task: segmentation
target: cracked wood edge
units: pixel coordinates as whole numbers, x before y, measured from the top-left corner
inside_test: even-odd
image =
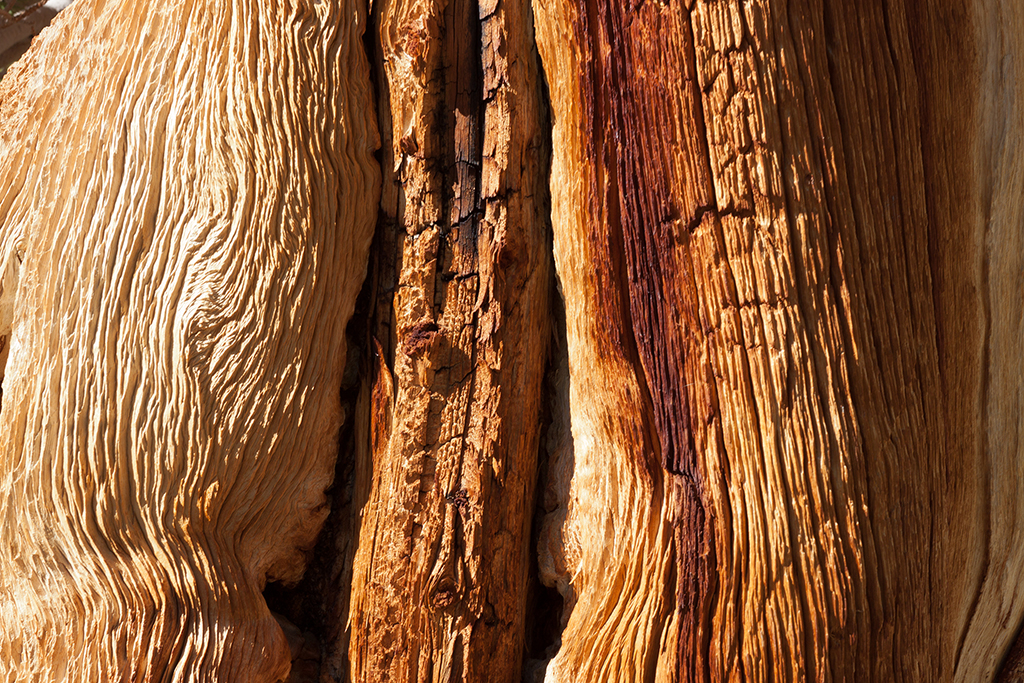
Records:
[[[527,576],[540,432],[541,390],[548,346],[551,279],[544,137],[538,69],[527,2],[395,2],[378,2],[374,15],[382,52],[379,57],[381,127],[384,132],[382,219],[375,257],[376,309],[371,326],[379,351],[371,412],[372,453],[356,474],[358,497],[365,496],[351,591],[349,659],[351,680],[471,680],[518,681],[521,675]]]
[[[267,578],[295,581],[326,512],[324,489],[331,483],[341,414],[338,392],[345,360],[344,329],[366,268],[379,182],[373,151],[377,143],[368,68],[361,40],[365,16],[359,3],[232,2],[211,13],[201,3],[179,2],[141,12],[134,3],[80,0],[56,20],[0,84],[0,255],[2,323],[11,326],[0,428],[0,681],[213,680],[279,681],[289,672],[288,646],[260,593]]]

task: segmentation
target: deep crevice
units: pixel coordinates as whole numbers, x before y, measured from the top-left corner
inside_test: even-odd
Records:
[[[561,637],[569,616],[565,599],[555,586],[545,585],[541,579],[539,542],[542,526],[547,514],[553,511],[546,502],[552,452],[558,441],[553,430],[556,420],[562,420],[561,429],[569,429],[568,400],[568,382],[560,383],[558,377],[560,365],[566,362],[568,352],[565,308],[553,262],[553,226],[550,197],[550,176],[552,160],[552,132],[551,101],[548,81],[534,41],[532,57],[536,61],[540,95],[539,107],[543,134],[542,146],[547,158],[542,167],[547,177],[548,200],[545,208],[549,228],[545,256],[551,265],[549,312],[550,333],[541,404],[540,427],[541,437],[538,446],[537,479],[534,490],[533,513],[528,547],[529,565],[527,580],[524,628],[523,681],[543,681],[547,665],[561,647]]]
[[[357,538],[352,529],[352,519],[358,519],[358,506],[353,505],[355,497],[355,440],[359,432],[354,418],[360,389],[368,374],[372,349],[367,347],[367,331],[371,305],[372,277],[367,277],[357,300],[356,308],[346,331],[348,354],[340,392],[344,419],[339,435],[339,452],[333,485],[325,492],[331,509],[314,546],[309,552],[306,572],[297,585],[286,586],[276,582],[268,583],[264,591],[264,597],[270,610],[277,616],[292,649],[293,667],[290,682],[318,682],[324,679],[338,681],[344,680],[345,674],[328,665],[338,645],[348,645],[342,633],[347,627],[348,607],[354,549]]]
[[[566,374],[567,360],[567,344],[564,306],[553,276],[551,290],[551,329],[550,350],[544,380],[541,422],[541,440],[538,450],[538,481],[535,491],[534,512],[529,543],[530,559],[526,593],[526,607],[524,643],[524,664],[523,681],[543,681],[547,664],[557,653],[561,645],[561,637],[572,609],[555,585],[545,585],[541,577],[539,541],[546,518],[567,502],[553,489],[546,488],[552,477],[551,469],[560,441],[561,431],[570,429],[568,409],[568,382],[559,373]]]
[[[1024,681],[1024,622],[1017,629],[1016,633],[1010,642],[1011,646],[995,669],[994,682],[999,683],[1012,683]]]
[[[353,563],[358,536],[359,510],[366,501],[356,500],[356,439],[364,434],[356,427],[357,403],[363,385],[370,382],[374,366],[373,357],[377,352],[370,326],[379,301],[381,267],[378,256],[383,250],[381,242],[389,219],[379,209],[367,262],[367,272],[346,330],[347,357],[340,392],[344,420],[338,434],[338,456],[333,483],[325,493],[331,509],[313,547],[309,552],[306,572],[295,586],[286,586],[276,582],[267,583],[263,594],[269,608],[281,624],[292,651],[292,670],[288,683],[319,683],[323,681],[347,681],[347,635]],[[367,26],[362,36],[373,102],[379,103],[383,77],[373,4],[366,16]],[[383,171],[383,142],[374,154],[375,164]],[[381,342],[387,355],[394,352],[392,339]],[[385,125],[378,111],[377,126]]]

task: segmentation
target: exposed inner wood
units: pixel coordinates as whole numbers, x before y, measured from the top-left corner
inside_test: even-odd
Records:
[[[1024,126],[1024,6],[1017,0],[427,0],[352,1],[154,8],[76,0],[0,87],[0,680],[266,680],[307,680],[356,681],[1018,681],[1024,668],[1024,178],[1017,144]],[[332,517],[297,612],[315,610],[322,652],[295,626],[279,627],[260,594],[266,580],[295,583],[328,508],[324,491],[338,471]],[[346,364],[346,331],[365,272],[365,311],[348,330],[362,359]],[[335,471],[342,391],[349,425]],[[558,609],[557,630],[530,621]],[[539,582],[562,595],[546,606]]]
[[[290,657],[284,636],[260,595],[266,578],[295,582],[327,511],[323,493],[333,474],[341,412],[337,391],[345,363],[344,329],[365,273],[379,184],[369,71],[360,40],[365,19],[356,3],[234,2],[212,11],[192,2],[139,10],[134,2],[80,3],[65,11],[0,84],[0,266],[3,327],[11,323],[0,431],[0,681],[278,681],[288,674]]]
[[[381,1],[373,16],[381,47],[379,71],[384,183],[375,265],[373,343],[377,349],[370,414],[372,440],[369,458],[357,461],[356,490],[366,489],[353,572],[348,653],[352,680],[520,680],[524,645],[524,606],[540,434],[541,391],[548,344],[551,277],[545,144],[538,69],[529,10],[525,3]]]
[[[553,130],[552,195],[555,260],[568,311],[575,470],[561,529],[573,528],[595,548],[563,537],[550,553],[569,557],[567,593],[579,595],[547,680],[871,679],[990,680],[1015,631],[998,626],[1002,614],[1019,624],[1016,504],[1020,455],[1020,306],[1019,251],[1000,249],[996,262],[987,230],[1006,230],[1006,244],[1020,239],[1021,221],[1007,209],[987,209],[1010,183],[998,163],[1019,125],[1006,75],[1012,67],[1006,26],[1022,26],[1012,9],[999,3],[919,9],[908,19],[901,3],[606,3],[599,0],[535,0],[539,48],[551,86]],[[645,535],[657,526],[636,521],[636,507],[611,516],[607,534],[582,509],[614,509],[654,460],[665,470],[652,475],[650,515],[676,528],[674,543],[654,540],[675,558],[678,576],[671,624],[635,637],[637,623],[657,624],[662,612],[652,607],[646,620],[620,616],[652,594],[589,578],[635,562],[662,586],[662,563],[644,556]],[[598,434],[603,488],[589,484],[588,436]],[[625,432],[586,422],[602,402],[617,402],[608,412]],[[601,555],[615,534],[632,532],[634,553]],[[658,508],[658,476],[674,502]],[[656,633],[663,633],[657,662],[649,652]],[[675,648],[680,659],[674,671],[664,648]],[[1007,371],[990,376],[997,355]]]

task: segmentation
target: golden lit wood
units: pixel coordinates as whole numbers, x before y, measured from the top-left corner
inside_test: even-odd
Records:
[[[529,681],[539,683],[721,681],[1015,681],[1024,669],[1024,175],[1017,143],[1024,138],[1024,6],[1013,0],[688,0],[488,0],[329,2],[151,8],[77,0],[0,85],[0,680],[21,681]],[[351,316],[346,439],[335,445]],[[260,591],[277,580],[265,599],[299,625],[284,624],[292,654]]]
[[[191,2],[141,9],[135,3],[80,3],[65,12],[0,84],[0,263],[3,274],[1,335],[8,344],[0,418],[0,679],[7,681],[278,681],[290,668],[287,646],[260,593],[267,578],[295,582],[327,511],[323,493],[332,478],[341,413],[337,390],[345,357],[343,331],[365,272],[380,177],[372,156],[377,138],[361,34],[365,20],[354,3],[232,3],[213,12]]]

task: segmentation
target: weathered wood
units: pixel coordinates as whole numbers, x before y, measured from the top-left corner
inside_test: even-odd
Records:
[[[345,346],[343,329],[368,262],[367,319],[349,330],[364,353],[361,384],[350,371],[351,425],[316,579],[300,593],[323,642],[320,680],[384,681],[1012,681],[1024,670],[1024,278],[1024,175],[1020,171],[1024,6],[1014,0],[530,0],[377,0],[367,41],[378,92],[371,98],[361,43],[362,6],[316,3],[287,31],[278,7],[233,5],[216,17],[178,7],[137,16],[128,5],[74,10],[0,87],[0,340],[11,340],[0,423],[0,586],[0,680],[58,680],[66,660],[73,680],[276,680],[288,666],[282,638],[258,592],[265,577],[294,581],[324,511]],[[538,580],[563,596],[559,624],[534,625],[540,614]],[[65,91],[36,76],[49,61],[75,76]],[[380,204],[374,194],[374,104],[382,135]],[[81,37],[82,55],[60,50],[57,32]],[[529,629],[555,631],[547,643],[526,642]],[[366,246],[373,214],[379,222],[371,255]]]
[[[379,2],[374,13],[381,47],[379,73],[384,182],[375,266],[373,345],[378,345],[371,412],[372,456],[356,473],[357,491],[368,485],[354,563],[348,647],[352,680],[429,681],[520,681],[523,653],[526,585],[540,434],[541,389],[548,345],[551,277],[544,137],[538,68],[527,2],[408,2]]]
[[[210,9],[190,2],[147,8],[129,2],[83,2],[64,12],[0,84],[0,259],[3,337],[10,340],[0,418],[0,681],[278,681],[289,672],[288,646],[260,593],[267,578],[295,582],[326,512],[323,490],[331,483],[341,416],[337,390],[345,360],[344,329],[366,268],[380,178],[372,154],[377,141],[368,68],[360,40],[365,19],[357,3],[233,2]]]
[[[569,380],[569,414],[555,417],[572,428],[572,444],[554,455],[552,471],[558,474],[547,483],[560,505],[545,518],[541,540],[541,566],[546,580],[559,586],[572,610],[556,657],[548,667],[547,680],[645,680],[676,667],[675,576],[696,589],[685,620],[691,621],[701,610],[701,588],[706,592],[707,563],[715,560],[706,546],[692,553],[688,575],[676,574],[673,557],[674,526],[681,526],[684,543],[698,545],[706,529],[699,472],[695,472],[683,362],[687,348],[685,318],[689,313],[684,266],[675,260],[672,206],[654,204],[654,214],[625,218],[625,210],[648,209],[651,198],[620,189],[645,180],[636,176],[630,155],[644,153],[626,136],[650,134],[652,121],[633,120],[627,130],[624,124],[647,104],[631,96],[632,76],[621,71],[620,54],[608,51],[612,31],[620,30],[618,8],[577,3],[536,2],[538,43],[549,83],[553,118],[552,217],[556,268],[565,302]],[[702,201],[697,192],[674,200],[676,213],[694,214]],[[647,167],[662,182],[671,178],[671,164]],[[668,73],[667,88],[685,87],[675,73]]]
[[[1019,50],[1006,28],[1024,26],[1008,5],[923,8],[908,20],[902,3],[751,2],[607,3],[597,0],[536,0],[538,43],[551,87],[554,128],[552,189],[555,260],[567,307],[575,465],[554,550],[564,592],[577,598],[547,680],[827,680],[990,680],[1016,629],[996,626],[1002,617],[1019,624],[1015,489],[1020,486],[1020,304],[1019,251],[994,247],[985,231],[1000,230],[1004,244],[1017,244],[1022,227],[1000,193],[1011,181],[1000,161],[1019,130],[1009,76]],[[675,556],[678,593],[644,618],[623,618],[624,611],[657,600],[641,580],[623,585],[607,578],[616,571],[662,577],[663,564],[644,555],[648,542]],[[610,539],[630,534],[634,553],[603,552]],[[617,512],[615,505],[638,489],[645,502]],[[676,528],[674,543],[649,535],[666,523]],[[597,466],[606,485],[590,483]],[[665,649],[678,652],[677,671]],[[972,252],[979,268],[963,267]]]

